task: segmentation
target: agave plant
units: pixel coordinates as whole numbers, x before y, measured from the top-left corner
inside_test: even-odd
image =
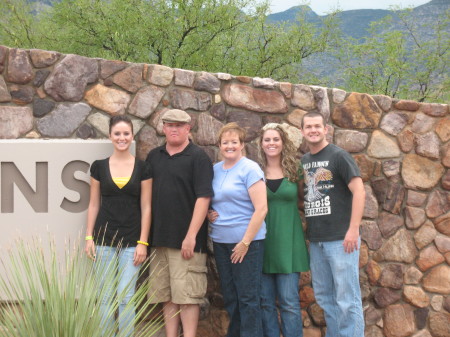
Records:
[[[101,269],[100,265],[88,260],[79,244],[73,246],[67,245],[63,259],[58,259],[56,247],[53,240],[45,249],[40,240],[34,239],[28,242],[20,239],[16,246],[5,255],[0,257],[0,265],[3,269],[0,274],[0,292],[5,300],[0,310],[0,337],[100,337],[127,336],[133,331],[133,327],[139,322],[139,336],[154,336],[162,326],[162,318],[147,321],[143,320],[155,307],[146,300],[148,289],[148,282],[144,282],[138,287],[132,300],[125,310],[134,310],[137,306],[135,321],[117,332],[117,321],[112,327],[102,323],[105,319],[100,310],[100,299],[104,297],[107,287],[99,288],[99,274],[107,283],[116,284],[121,274],[112,266],[106,266]],[[115,298],[111,299],[110,308],[106,318],[115,316],[122,294],[118,294]]]

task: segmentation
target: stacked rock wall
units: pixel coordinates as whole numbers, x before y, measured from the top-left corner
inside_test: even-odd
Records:
[[[272,80],[219,73],[196,72],[157,65],[137,64],[67,55],[49,51],[11,49],[0,45],[0,139],[32,138],[107,138],[109,116],[116,114],[128,114],[133,120],[136,136],[138,157],[145,158],[148,151],[164,142],[160,115],[169,108],[185,109],[192,117],[192,137],[214,160],[217,156],[216,140],[219,129],[227,122],[235,121],[248,129],[246,150],[250,158],[256,158],[257,147],[256,140],[260,129],[266,122],[286,122],[300,154],[308,150],[299,131],[301,116],[308,111],[319,111],[328,118],[330,127],[329,140],[349,151],[360,166],[366,190],[366,205],[361,229],[362,239],[360,273],[366,324],[366,336],[450,336],[450,114],[448,105],[396,100],[386,96],[374,96],[300,84],[281,83]],[[214,262],[210,259],[208,296],[209,304],[203,307],[199,336],[224,336],[227,318],[223,309]],[[324,334],[323,312],[315,302],[309,273],[302,273],[300,295],[306,336],[320,336]]]

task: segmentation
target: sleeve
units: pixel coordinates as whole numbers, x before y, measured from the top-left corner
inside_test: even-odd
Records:
[[[359,177],[361,176],[360,171],[355,161],[351,155],[347,152],[343,150],[339,152],[338,165],[339,171],[342,177],[346,184],[349,184],[351,179],[355,177]]]
[[[257,163],[251,160],[248,160],[247,168],[245,171],[245,175],[244,180],[247,190],[254,184],[260,180],[261,180],[265,181],[264,174],[262,170]]]
[[[96,160],[91,164],[90,171],[91,177],[92,177],[98,181],[100,181],[100,165],[98,160]]]
[[[194,159],[194,187],[196,198],[203,197],[212,197],[214,194],[212,186],[213,174],[213,166],[210,158],[204,151],[200,149],[198,155]]]
[[[141,181],[146,180],[153,178],[153,174],[150,163],[146,161],[140,161],[141,169]]]

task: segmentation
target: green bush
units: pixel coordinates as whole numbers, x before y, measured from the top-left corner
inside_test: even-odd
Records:
[[[99,299],[103,297],[107,287],[99,287],[98,275],[104,276],[106,281],[116,285],[121,275],[113,266],[107,266],[102,270],[98,270],[99,266],[88,260],[80,244],[65,246],[64,259],[57,259],[57,251],[53,241],[45,248],[40,240],[34,239],[29,242],[19,240],[16,247],[0,258],[1,267],[0,290],[4,300],[0,315],[0,337],[70,337],[123,336],[130,332],[133,328],[132,324],[116,334],[117,320],[114,327],[102,326],[102,318]],[[127,309],[133,310],[132,302],[137,306],[135,324],[139,323],[139,335],[146,336],[153,336],[162,326],[162,318],[151,321],[143,320],[155,307],[146,300],[148,289],[148,282],[143,282],[137,289],[133,299]],[[116,298],[112,299],[110,317],[114,317],[122,296],[118,294]]]

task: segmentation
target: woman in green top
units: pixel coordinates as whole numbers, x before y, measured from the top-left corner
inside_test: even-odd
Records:
[[[266,233],[261,297],[264,337],[280,337],[280,327],[276,305],[277,298],[281,317],[281,332],[284,337],[296,337],[303,336],[302,320],[299,297],[299,280],[300,272],[309,270],[308,254],[303,232],[299,209],[303,202],[303,175],[299,163],[296,157],[296,149],[282,124],[271,123],[264,125],[260,139],[260,159],[266,177],[268,204],[268,212],[266,217],[267,233]]]

